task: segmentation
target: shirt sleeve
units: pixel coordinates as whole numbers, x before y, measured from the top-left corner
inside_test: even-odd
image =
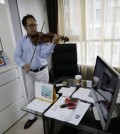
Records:
[[[44,58],[48,58],[54,51],[55,44],[49,43],[44,43],[46,44],[41,44],[40,47],[40,52],[37,53],[40,55],[40,57]]]
[[[14,54],[14,59],[17,65],[22,68],[25,64],[22,58],[23,49],[22,46],[22,41],[20,40],[18,44],[16,46]]]

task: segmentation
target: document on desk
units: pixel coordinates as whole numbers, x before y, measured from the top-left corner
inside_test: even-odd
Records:
[[[35,99],[27,105],[26,108],[36,111],[41,112],[39,113],[43,113],[51,104],[51,103],[43,100]]]
[[[62,93],[62,96],[70,97],[76,89],[76,87],[68,87],[70,88],[66,87],[62,87],[58,92],[58,93]]]
[[[84,116],[90,105],[90,104],[82,102],[78,102],[78,104],[76,108],[77,109],[68,109],[67,107],[63,108],[60,108],[60,105],[65,103],[65,99],[66,97],[61,96],[50,109],[46,111],[44,115],[47,117],[53,118],[58,120],[70,123],[76,125],[78,125],[82,118]]]
[[[94,100],[91,96],[90,98],[89,95],[91,91],[90,89],[84,88],[80,88],[71,96],[75,98],[79,98],[79,99],[87,102],[94,103]]]
[[[82,119],[88,109],[90,105],[90,104],[82,102],[80,102],[77,106],[71,117],[68,122],[75,125],[78,125]]]

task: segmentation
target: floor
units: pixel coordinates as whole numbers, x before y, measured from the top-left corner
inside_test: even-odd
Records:
[[[43,131],[43,125],[42,118],[40,117],[38,117],[37,121],[29,128],[25,130],[24,128],[24,124],[25,124],[28,118],[28,116],[26,115],[24,116],[10,128],[3,134],[44,134]],[[66,133],[73,134],[88,134],[87,132],[79,131],[79,132],[75,129],[74,128],[61,126],[60,123],[57,123],[55,127],[55,134],[57,134],[59,131],[59,134],[68,134]],[[119,128],[120,121],[120,117],[118,118],[116,119],[118,120],[113,120],[113,122],[110,126],[110,127],[112,134],[120,134],[120,126]],[[61,127],[65,129],[60,129]]]
[[[10,128],[3,134],[44,134],[43,131],[43,125],[42,118],[38,116],[38,118],[36,122],[29,128],[28,129],[24,129],[24,125],[28,119],[27,113],[25,116],[24,116],[18,121]],[[59,125],[61,124],[56,124],[55,131],[56,134],[59,132],[61,126]]]
[[[28,129],[24,129],[24,125],[26,122],[28,118],[27,119],[27,115],[26,115],[23,117],[16,123],[3,134],[43,134],[43,125],[42,118],[38,117],[37,121],[29,128]]]

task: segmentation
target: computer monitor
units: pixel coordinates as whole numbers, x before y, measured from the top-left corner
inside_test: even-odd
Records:
[[[95,102],[95,106],[97,110],[99,117],[103,130],[108,130],[108,129],[112,115],[113,112],[116,105],[116,101],[120,87],[120,74],[111,66],[104,60],[101,57],[97,56],[96,61],[94,72],[94,76],[98,77],[99,79],[97,86],[92,89],[93,93],[93,95]]]

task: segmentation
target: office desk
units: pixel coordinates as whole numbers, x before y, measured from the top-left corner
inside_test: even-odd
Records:
[[[56,128],[56,123],[59,124],[63,125],[63,126],[59,133],[60,134],[68,133],[69,134],[110,134],[110,132],[107,132],[103,131],[101,125],[99,121],[96,121],[92,110],[92,106],[91,106],[84,116],[80,122],[78,126],[73,125],[69,123],[55,119],[48,117],[46,117],[48,121],[48,134],[55,134],[53,133],[57,134],[54,130],[55,126]],[[65,82],[67,82],[67,85],[64,87],[76,86],[75,81],[74,79],[62,78],[58,80],[55,84],[59,84]],[[60,91],[58,90],[63,86],[54,86],[56,87],[56,91]],[[84,86],[82,85],[86,86],[86,81],[81,81],[84,82],[80,85]],[[117,133],[112,133],[115,134],[119,134]]]
[[[119,128],[120,122],[120,117],[112,119],[110,125],[109,130],[106,132],[102,130],[100,122],[95,120],[94,116],[91,110],[92,109],[89,109],[81,121],[78,126],[73,125],[69,123],[65,123],[65,122],[50,118],[48,118],[46,117],[48,121],[47,124],[49,129],[47,133],[48,134],[120,134],[120,126]],[[55,128],[57,127],[60,126],[59,129],[60,129],[58,133],[56,133]]]
[[[54,129],[56,126],[56,124],[61,124],[61,126],[63,126],[60,130],[59,134],[65,134],[63,133],[71,134],[79,134],[80,131],[80,134],[110,134],[110,133],[102,131],[102,129],[99,121],[96,121],[94,117],[93,112],[91,108],[91,106],[84,116],[78,126],[73,125],[69,123],[68,123],[58,120],[47,117],[44,116],[44,113],[42,114],[36,111],[31,110],[26,108],[26,106],[25,106],[21,109],[23,110],[30,113],[34,114],[41,117],[43,120],[44,134],[55,134],[53,133],[57,134],[54,130]],[[68,82],[66,86],[68,87],[72,86],[76,86],[75,81],[74,79],[62,78],[58,80],[55,84],[55,85],[64,81],[67,81]],[[86,86],[86,82],[84,81],[82,81],[82,86]],[[57,91],[62,87],[57,87],[55,86]],[[114,126],[111,125],[110,131],[112,131],[112,127]],[[120,134],[118,133],[112,133],[115,134]],[[120,123],[120,122],[118,123],[119,125]],[[120,132],[119,129],[118,131]],[[115,120],[114,122],[116,122]],[[73,133],[72,132],[73,130]]]
[[[49,129],[47,134],[57,134],[54,130],[55,128],[58,124],[62,125],[62,127],[59,132],[58,134],[111,134],[112,133],[102,131],[102,130],[101,126],[99,122],[95,120],[94,116],[91,110],[89,109],[81,121],[78,126],[73,125],[69,123],[68,123],[58,120],[46,117],[48,121],[49,124],[47,124]]]

